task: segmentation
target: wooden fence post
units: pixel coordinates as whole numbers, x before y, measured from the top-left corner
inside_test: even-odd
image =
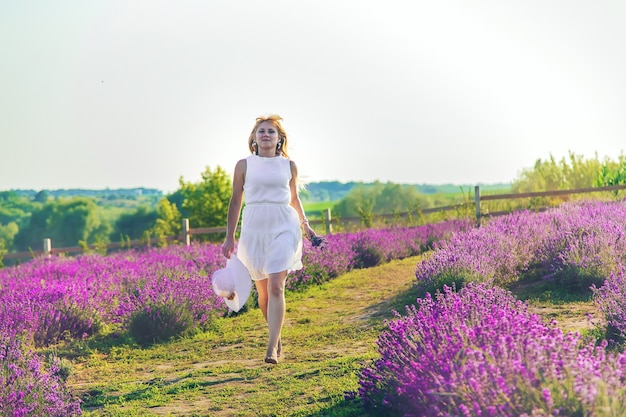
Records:
[[[189,221],[189,219],[185,218],[182,219],[182,225],[183,241],[187,247],[188,246],[190,245]]]
[[[475,186],[475,196],[474,196],[476,212],[476,226],[479,227],[481,223],[481,219],[480,200],[480,188],[479,186]]]
[[[325,213],[325,219],[326,233],[327,235],[332,234],[332,227],[331,210],[330,208],[326,208]]]
[[[51,239],[49,238],[44,238],[43,241],[43,254],[45,258],[50,258],[51,256],[51,248],[52,250],[51,243]]]

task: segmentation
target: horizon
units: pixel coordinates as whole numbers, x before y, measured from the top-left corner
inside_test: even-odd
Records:
[[[351,181],[329,180],[315,181],[306,183],[305,185],[310,184],[336,183],[345,184],[358,184],[369,185],[377,183],[385,184],[389,183],[394,184],[413,186],[455,187],[470,186],[510,186],[512,182],[478,183],[465,183],[461,184],[451,183],[443,183],[439,184],[433,183],[402,183],[390,181]],[[44,188],[40,189],[30,188],[0,189],[0,192],[40,192],[44,191],[51,192],[74,191],[95,191],[99,192],[106,191],[124,191],[139,190],[158,191],[163,194],[168,194],[177,190],[169,192],[153,187],[135,186],[137,187],[115,187],[93,188],[78,187],[76,188]]]

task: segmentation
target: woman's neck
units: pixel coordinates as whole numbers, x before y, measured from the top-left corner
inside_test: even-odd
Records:
[[[259,152],[258,151],[257,156],[265,158],[270,158],[278,156],[275,153],[271,154],[269,152],[267,153],[263,152]]]

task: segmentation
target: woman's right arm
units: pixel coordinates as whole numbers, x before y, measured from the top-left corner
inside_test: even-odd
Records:
[[[233,253],[235,244],[234,239],[235,233],[239,219],[241,209],[243,200],[243,188],[245,180],[246,168],[246,160],[242,159],[236,163],[233,179],[233,186],[231,198],[229,204],[227,218],[227,228],[226,237],[222,247],[223,254],[226,258],[230,258],[231,254]]]

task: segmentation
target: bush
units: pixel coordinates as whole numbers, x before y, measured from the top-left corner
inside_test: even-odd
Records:
[[[175,303],[149,304],[148,305],[132,314],[130,319],[129,328],[129,333],[137,343],[144,346],[159,342],[171,340],[171,338],[183,335],[192,329],[195,323],[186,306]]]
[[[381,249],[374,246],[374,242],[362,237],[356,241],[353,247],[355,254],[353,261],[353,267],[359,269],[373,267],[381,264],[387,259],[385,259]]]
[[[466,269],[458,268],[450,268],[439,273],[434,277],[426,281],[420,282],[416,285],[417,293],[422,297],[426,295],[427,293],[434,297],[438,293],[444,291],[446,287],[454,288],[459,290],[466,286],[470,282],[485,282],[486,280],[478,274],[472,272]]]
[[[69,303],[69,305],[61,305],[57,307],[52,305],[47,306],[53,308],[43,309],[39,312],[36,326],[33,332],[33,340],[36,347],[46,346],[64,339],[70,339],[83,338],[91,335],[96,334],[100,331],[102,324],[97,312],[92,309],[85,309],[75,304]]]

